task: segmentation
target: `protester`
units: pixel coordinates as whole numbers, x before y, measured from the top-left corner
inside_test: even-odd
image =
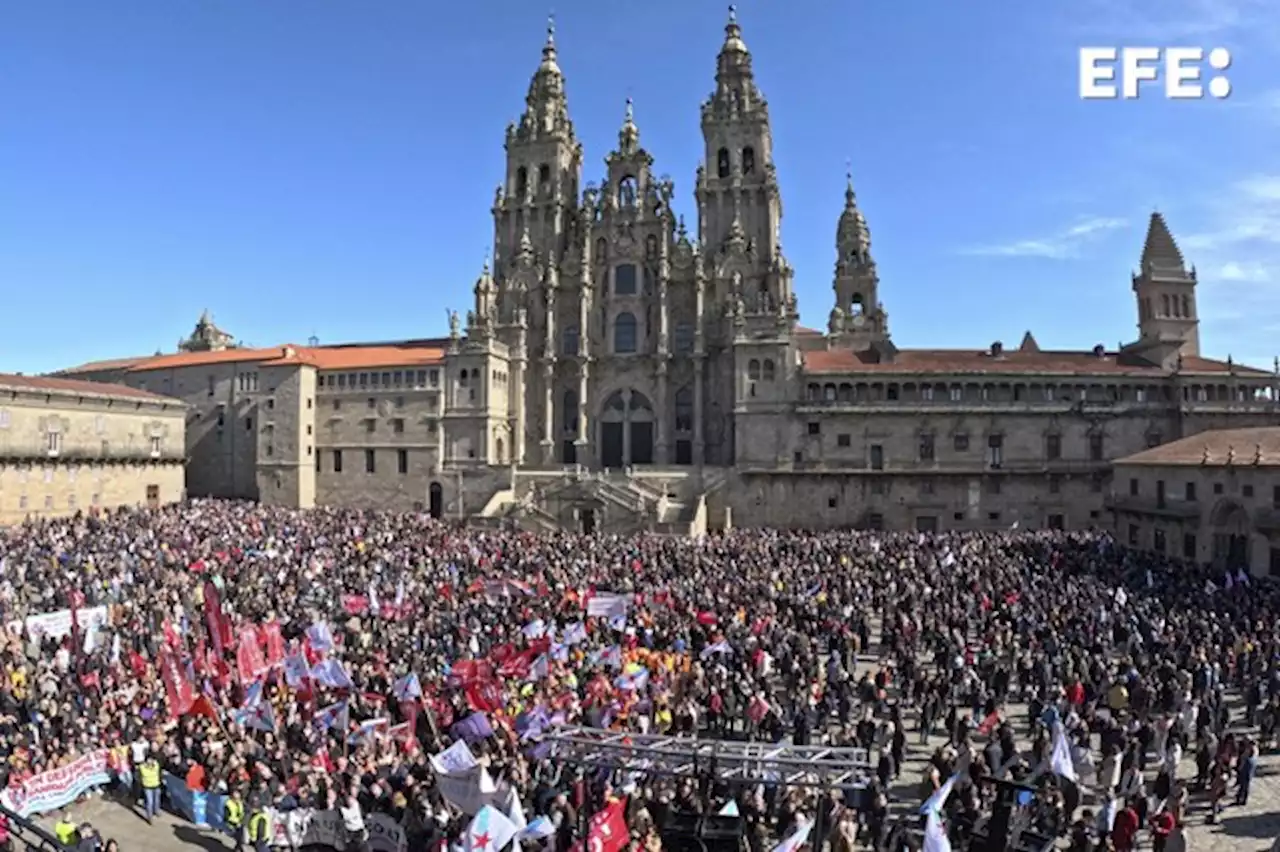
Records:
[[[482,817],[497,837],[565,852],[616,804],[624,827],[652,852],[661,848],[661,815],[675,809],[740,809],[756,850],[816,829],[835,848],[908,840],[918,823],[961,840],[979,824],[1006,779],[1039,787],[1025,822],[1082,848],[1105,836],[1123,850],[1154,826],[1163,843],[1182,838],[1188,807],[1178,773],[1182,754],[1210,753],[1213,817],[1232,777],[1245,803],[1258,761],[1244,734],[1267,744],[1280,709],[1280,587],[1123,548],[1102,533],[1017,531],[931,534],[741,531],[700,538],[551,534],[459,529],[416,514],[331,509],[304,512],[199,500],[182,506],[33,521],[0,534],[0,609],[5,625],[0,712],[18,721],[0,729],[10,786],[104,748],[122,784],[137,783],[148,821],[160,810],[164,771],[189,791],[229,796],[221,817],[238,844],[263,848],[266,811],[335,810],[353,847],[368,842],[370,819],[391,819],[415,849],[460,844]],[[866,795],[854,803],[795,789],[707,789],[658,777],[606,777],[548,764],[537,738],[559,723],[628,731],[865,747],[872,751]],[[459,744],[493,782],[480,808],[465,808],[434,757]],[[57,632],[51,614],[74,607],[103,617]],[[925,778],[900,778],[904,763],[922,747],[930,760]],[[1228,695],[1253,708],[1232,720]],[[926,817],[899,823],[892,815],[915,814],[926,797]],[[1028,704],[1027,719],[1012,717],[1012,704]]]

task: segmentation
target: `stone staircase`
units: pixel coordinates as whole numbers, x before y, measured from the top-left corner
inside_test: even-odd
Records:
[[[589,512],[592,526],[598,532],[620,534],[643,532],[677,535],[701,534],[707,530],[707,495],[722,489],[728,477],[722,469],[642,468],[622,470],[590,471],[578,465],[547,468],[522,468],[513,475],[510,487],[497,489],[471,520],[477,527],[514,526],[531,531],[582,530]]]

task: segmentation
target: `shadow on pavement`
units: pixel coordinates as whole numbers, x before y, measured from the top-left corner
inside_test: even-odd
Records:
[[[208,850],[218,850],[222,852],[230,847],[220,836],[213,834],[207,834],[203,831],[188,825],[174,825],[173,830],[174,836],[182,843]]]

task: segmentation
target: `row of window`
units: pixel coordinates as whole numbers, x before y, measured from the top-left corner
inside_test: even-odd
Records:
[[[17,500],[17,509],[22,510],[28,510],[33,508],[29,494],[19,494]],[[57,506],[54,495],[46,494],[43,498],[42,508],[48,512],[62,507]],[[77,495],[69,493],[66,497],[65,509],[74,510],[81,508]],[[89,504],[94,507],[101,506],[101,493],[92,493]]]
[[[376,474],[379,469],[378,459],[380,451],[366,448],[363,452],[364,473],[369,474]],[[394,450],[395,456],[395,467],[398,474],[406,476],[409,472],[410,453],[405,449]],[[330,468],[332,473],[344,473],[344,450],[339,449],[329,451]],[[322,472],[322,454],[317,454],[315,458],[315,471]]]
[[[1003,434],[989,434],[987,438],[987,463],[993,467],[999,467],[1003,462]],[[930,432],[921,432],[918,441],[918,461],[936,461],[936,436]],[[1052,433],[1045,436],[1045,460],[1062,460],[1062,438],[1060,434]],[[1104,435],[1092,432],[1089,436],[1089,460],[1099,462],[1106,460]],[[952,448],[957,453],[969,452],[971,444],[969,434],[964,432],[952,433]],[[870,446],[871,469],[883,469],[883,447],[877,443]],[[837,448],[851,448],[851,433],[837,433]],[[807,425],[807,434],[812,437],[822,435],[821,422],[811,421]]]
[[[45,435],[45,444],[46,452],[49,457],[58,457],[64,450],[64,435],[59,431],[48,431]],[[149,446],[149,452],[152,457],[160,457],[163,447],[163,439],[159,436],[150,436],[148,440]],[[103,441],[102,446],[103,455],[108,455],[109,449],[108,442]]]
[[[1139,303],[1140,319],[1149,319],[1154,317],[1165,318],[1194,319],[1191,298],[1187,295],[1178,295],[1162,294],[1160,298],[1160,314],[1153,313],[1153,305],[1151,297],[1145,297]]]
[[[1173,402],[1176,396],[1173,386],[1034,384],[966,384],[941,382],[921,384],[829,382],[825,383],[809,382],[806,388],[806,401],[847,403],[911,401],[990,402],[1076,402],[1121,403]],[[1261,384],[1213,385],[1196,384],[1182,387],[1182,400],[1189,402],[1235,402],[1268,401],[1274,396],[1272,386]]]
[[[638,348],[638,320],[634,314],[624,311],[615,317],[613,325],[613,344],[612,351],[616,354],[634,354]],[[674,324],[672,338],[672,349],[677,354],[691,354],[695,348],[695,329],[693,324],[683,322]],[[575,323],[564,327],[561,333],[561,352],[567,356],[577,356],[580,352],[580,329]]]
[[[1156,485],[1156,499],[1158,508],[1165,508],[1168,497],[1165,480],[1157,480]],[[1196,502],[1198,498],[1198,487],[1195,481],[1184,482],[1183,500],[1187,502]],[[1140,481],[1132,477],[1129,481],[1129,496],[1139,497],[1141,493]],[[1253,485],[1247,483],[1241,485],[1241,496],[1246,499],[1252,499],[1256,493]],[[1272,489],[1271,499],[1274,507],[1280,510],[1280,485],[1274,485]],[[1212,484],[1212,491],[1215,496],[1223,495],[1225,489],[1223,483],[1216,482]]]
[[[439,370],[434,368],[427,370],[391,370],[376,372],[322,373],[318,378],[318,387],[326,389],[335,389],[398,388],[413,389],[438,388],[440,379]]]

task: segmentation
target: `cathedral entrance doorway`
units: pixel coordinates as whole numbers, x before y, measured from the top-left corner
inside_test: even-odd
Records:
[[[581,510],[580,514],[581,532],[585,535],[591,535],[595,533],[596,529],[596,518],[594,509],[587,508]]]
[[[443,490],[442,485],[438,482],[432,482],[429,487],[429,515],[434,519],[440,519],[443,515]]]
[[[654,460],[655,426],[655,415],[652,404],[643,394],[632,390],[622,390],[614,393],[606,400],[599,419],[600,429],[601,465],[606,468],[615,468],[639,464],[652,464]]]
[[[1250,568],[1249,538],[1252,528],[1248,512],[1237,502],[1225,500],[1212,511],[1214,563],[1218,568],[1232,572]]]

